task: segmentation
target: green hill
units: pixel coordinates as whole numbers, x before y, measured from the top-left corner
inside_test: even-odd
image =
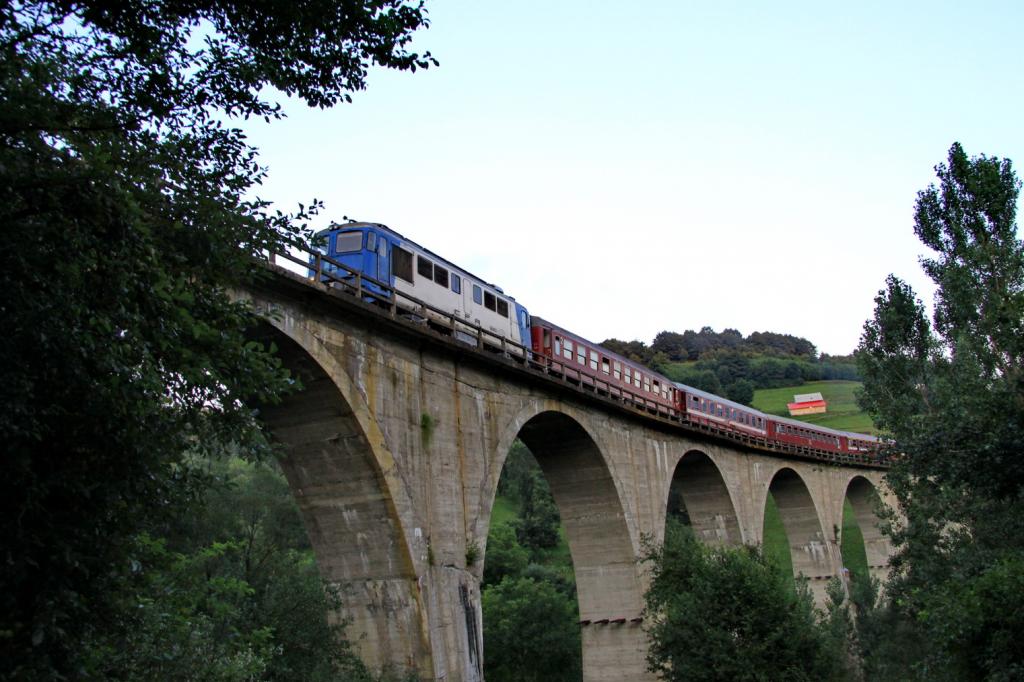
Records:
[[[827,412],[799,417],[801,421],[835,429],[877,435],[878,431],[867,414],[860,409],[856,402],[855,392],[861,386],[860,382],[848,381],[816,381],[788,387],[756,390],[754,395],[753,406],[765,413],[788,417],[787,403],[792,402],[794,395],[807,393],[820,392],[828,404]]]

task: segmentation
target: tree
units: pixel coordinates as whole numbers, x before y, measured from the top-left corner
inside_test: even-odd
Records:
[[[1024,653],[1015,641],[1024,624],[1019,596],[1024,570],[1024,522],[1018,510],[1024,495],[1024,464],[1019,453],[1024,431],[1024,247],[1017,236],[1016,209],[1020,186],[1009,160],[981,156],[969,158],[958,143],[951,146],[947,162],[936,167],[939,183],[917,194],[914,232],[934,254],[921,263],[937,287],[932,325],[911,287],[892,275],[876,299],[874,317],[865,324],[857,359],[864,382],[862,404],[892,440],[897,457],[888,479],[906,519],[892,519],[890,532],[898,548],[889,592],[897,616],[929,644],[915,670],[921,679],[1015,679],[1024,671]]]
[[[559,540],[560,517],[546,480],[539,466],[531,471],[522,493],[521,517],[516,526],[516,534],[520,543],[536,556],[539,551],[555,547]]]
[[[135,539],[138,568],[112,595],[117,621],[95,634],[87,649],[92,659],[88,667],[104,679],[334,680],[343,672],[346,680],[368,680],[370,676],[343,639],[340,625],[328,622],[328,611],[340,608],[340,594],[321,581],[295,501],[281,473],[268,465],[255,465],[236,459],[205,462],[214,480],[190,514],[172,519],[169,526],[151,528],[165,537],[144,533]]]
[[[746,379],[739,379],[725,387],[725,397],[735,402],[745,405],[751,405],[753,401],[755,389],[753,383]]]
[[[657,334],[652,343],[651,347],[654,351],[663,353],[672,361],[685,361],[688,357],[688,352],[685,344],[683,335],[675,332],[663,331]]]
[[[316,106],[331,106],[363,88],[369,64],[411,70],[433,62],[405,49],[413,31],[427,23],[421,3],[400,0],[255,4],[234,0],[97,2],[31,1],[0,6],[0,214],[6,241],[0,265],[5,333],[0,340],[0,438],[5,444],[5,475],[0,486],[0,535],[3,539],[0,656],[10,677],[41,679],[90,675],[82,645],[111,623],[111,593],[138,564],[137,532],[153,518],[188,502],[201,479],[190,467],[186,450],[217,452],[228,442],[250,456],[264,447],[250,404],[271,400],[295,385],[269,350],[245,338],[254,318],[248,307],[231,301],[226,290],[255,276],[254,260],[303,233],[303,220],[319,206],[290,215],[270,212],[264,201],[247,198],[263,173],[242,133],[226,123],[233,117],[279,118],[280,108],[263,97],[275,89]]]
[[[505,576],[518,577],[525,571],[529,562],[529,552],[518,543],[515,530],[510,524],[506,523],[492,525],[489,533],[485,557],[483,582],[486,586],[500,583]]]
[[[831,646],[826,633],[817,626],[810,596],[805,587],[794,594],[777,568],[753,548],[709,548],[698,541],[690,529],[670,520],[666,527],[665,543],[660,547],[648,546],[643,560],[651,566],[652,583],[645,595],[645,611],[651,643],[648,655],[648,668],[666,680],[755,680],[772,679],[823,680],[841,678],[844,663]]]
[[[581,642],[575,603],[550,584],[525,577],[515,578],[507,577],[499,584],[485,589],[482,600],[485,639],[487,646],[484,658],[485,677],[490,682],[573,682],[581,678]]]

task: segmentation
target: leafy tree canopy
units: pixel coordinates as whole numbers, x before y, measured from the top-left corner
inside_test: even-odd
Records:
[[[540,582],[528,577],[506,577],[500,584],[488,587],[482,597],[485,643],[485,677],[491,682],[561,682],[572,682],[581,678],[581,648],[578,615],[574,601],[547,582]]]
[[[648,656],[649,669],[666,680],[763,680],[767,679],[812,680],[840,679],[844,673],[842,658],[816,621],[809,593],[805,588],[794,593],[777,567],[752,548],[709,548],[698,541],[689,528],[669,519],[663,546],[647,548],[644,559],[651,567],[652,580],[645,597],[648,628],[651,644]]]
[[[5,333],[0,340],[0,438],[5,444],[5,475],[0,486],[0,535],[4,538],[0,611],[0,655],[10,676],[24,678],[87,675],[80,645],[109,620],[107,592],[137,562],[134,535],[148,518],[188,500],[194,476],[183,454],[187,449],[217,451],[227,442],[238,442],[249,455],[262,446],[249,403],[270,400],[293,384],[270,352],[244,337],[252,317],[245,306],[232,302],[225,290],[253,275],[252,259],[300,233],[313,208],[290,215],[270,212],[266,203],[249,197],[263,173],[240,131],[227,125],[232,116],[278,118],[281,110],[264,95],[277,89],[315,106],[331,106],[363,88],[371,64],[400,69],[427,67],[433,60],[407,50],[412,31],[427,24],[422,3],[399,0],[256,4],[229,0],[96,2],[0,2],[0,216],[6,240],[0,264]]]
[[[865,381],[862,403],[883,430],[889,431],[901,456],[888,479],[906,517],[894,520],[892,532],[899,549],[889,592],[897,608],[929,644],[917,671],[922,679],[1015,679],[1024,671],[1024,654],[1015,643],[1022,626],[1019,590],[1024,562],[1024,519],[1018,510],[1024,498],[1024,466],[1020,446],[1024,433],[1024,246],[1017,235],[1016,210],[1020,186],[1008,159],[968,156],[959,144],[952,145],[947,162],[936,167],[939,182],[918,194],[915,213],[915,233],[933,253],[921,263],[937,287],[932,321],[909,285],[891,275],[877,297],[874,317],[866,323],[857,358]]]

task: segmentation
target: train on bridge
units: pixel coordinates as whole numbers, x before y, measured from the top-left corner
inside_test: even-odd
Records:
[[[372,300],[403,299],[406,311],[426,322],[440,323],[457,338],[476,345],[480,330],[501,341],[501,347],[569,380],[701,428],[771,445],[809,449],[842,455],[878,456],[882,442],[874,436],[835,430],[769,414],[672,380],[638,363],[534,315],[504,291],[381,224],[352,221],[318,232],[313,239],[317,253],[310,258],[309,276],[328,282],[359,280],[359,291]]]

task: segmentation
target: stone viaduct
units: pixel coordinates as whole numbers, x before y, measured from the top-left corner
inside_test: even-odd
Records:
[[[483,680],[481,584],[491,511],[503,462],[516,437],[535,454],[551,487],[568,537],[579,597],[585,681],[652,679],[645,669],[646,640],[641,621],[644,568],[637,560],[645,536],[662,539],[670,486],[675,476],[696,533],[709,543],[760,544],[767,495],[774,495],[787,532],[795,571],[808,577],[817,598],[842,565],[839,549],[844,499],[849,498],[857,514],[872,572],[884,572],[890,550],[877,528],[872,500],[881,489],[883,471],[775,455],[668,423],[540,372],[511,357],[475,348],[277,267],[271,275],[236,295],[251,302],[266,322],[252,335],[275,343],[286,366],[301,380],[303,388],[278,405],[262,407],[263,417],[282,449],[282,465],[305,521],[322,576],[342,589],[348,636],[371,668],[416,673],[423,679],[466,681]]]

